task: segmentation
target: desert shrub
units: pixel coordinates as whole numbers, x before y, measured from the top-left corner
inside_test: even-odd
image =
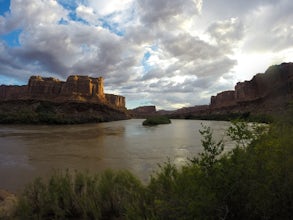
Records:
[[[22,219],[102,219],[121,218],[133,213],[137,213],[136,208],[139,203],[140,196],[142,189],[141,183],[132,174],[127,171],[114,171],[108,170],[100,175],[90,175],[87,173],[80,173],[70,174],[68,171],[64,173],[57,172],[46,182],[39,178],[25,188],[18,205],[16,215]]]
[[[228,131],[229,136],[235,141],[235,148],[230,152],[220,155],[222,147],[221,142],[215,142],[212,138],[210,129],[204,127],[201,132],[203,136],[203,145],[206,146],[201,154],[181,169],[177,168],[169,162],[160,167],[159,171],[153,176],[149,185],[148,190],[150,198],[148,205],[150,211],[149,218],[153,219],[290,219],[293,201],[293,143],[292,136],[293,128],[289,126],[273,126],[266,132],[258,131],[259,128],[248,127],[240,122],[234,122]]]

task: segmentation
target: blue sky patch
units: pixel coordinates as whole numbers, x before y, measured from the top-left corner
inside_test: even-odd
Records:
[[[79,5],[85,5],[86,3],[86,1],[84,0],[75,1],[69,0],[58,0],[58,3],[64,8],[69,11],[69,12],[68,16],[70,20],[82,23],[82,24],[89,25],[89,23],[85,20],[77,16],[76,10]],[[61,19],[59,22],[59,24],[64,25],[68,24],[68,21]]]
[[[125,35],[125,31],[120,28],[118,23],[113,22],[109,22],[110,19],[111,21],[111,15],[109,16],[104,17],[106,18],[100,18],[99,20],[101,23],[103,28],[108,29],[110,32],[115,34],[119,36],[123,36]]]
[[[11,78],[13,77],[1,76],[0,74],[0,85],[24,85],[27,83],[22,81],[21,81],[17,79]]]
[[[152,50],[150,51],[148,51],[145,53],[141,63],[144,69],[144,73],[146,73],[153,69],[154,67],[150,65],[148,61],[152,54],[151,52],[153,51],[157,51],[158,49],[158,45],[155,44],[151,46],[148,48]]]
[[[61,21],[58,22],[59,25],[68,25],[69,22],[63,18],[59,20]]]
[[[0,10],[0,15],[5,16],[3,15],[7,12],[10,12],[10,0],[0,0],[0,7],[1,5]]]
[[[4,41],[9,47],[16,47],[20,46],[19,39],[19,35],[21,34],[22,30],[18,29],[16,30],[15,30],[7,34],[1,35],[0,34],[0,39]]]
[[[69,16],[70,20],[82,23],[82,24],[89,25],[89,23],[85,20],[77,16],[76,12],[75,11],[71,11],[68,16]]]
[[[62,4],[62,7],[66,9],[71,11],[75,11],[78,6],[78,5],[77,1],[67,0],[59,0],[57,1],[61,6]]]
[[[152,68],[151,64],[150,66],[148,62],[148,61],[151,55],[151,54],[148,50],[144,55],[144,56],[141,63],[144,69],[144,73],[145,73],[149,72]]]

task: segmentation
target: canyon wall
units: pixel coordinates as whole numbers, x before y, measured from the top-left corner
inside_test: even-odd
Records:
[[[132,116],[132,117],[139,118],[144,118],[155,115],[157,114],[156,107],[154,106],[141,106],[134,109],[130,110],[129,111]]]
[[[0,101],[3,100],[15,100],[21,98],[19,97],[23,97],[23,98],[27,96],[28,88],[27,86],[12,86],[0,85]]]
[[[117,95],[107,94],[104,93],[104,82],[102,77],[96,78],[86,76],[72,75],[67,78],[66,82],[56,79],[51,77],[47,78],[39,76],[32,76],[29,80],[28,85],[22,86],[12,86],[0,85],[0,101],[17,100],[26,100],[30,99],[37,100],[44,100],[56,102],[76,101],[81,102],[88,102],[109,104],[116,107],[121,108],[125,108],[125,97]]]
[[[221,108],[229,106],[233,106],[236,105],[235,92],[236,91],[226,91],[219,93],[215,96],[212,96],[211,98],[211,102],[210,104],[211,108]]]
[[[206,119],[212,120],[221,118],[220,116],[228,116],[221,119],[226,120],[233,114],[236,118],[240,115],[271,115],[282,114],[288,110],[288,105],[292,102],[293,104],[293,63],[282,63],[282,64],[269,67],[265,72],[256,74],[251,80],[237,83],[234,88],[234,90],[224,91],[219,93],[215,96],[211,97],[209,105],[205,105],[188,107],[171,111],[165,111],[163,110],[156,112],[155,106],[150,107],[146,106],[137,108],[130,111],[134,117],[145,116],[157,114],[163,115],[167,115],[172,118],[183,118]]]
[[[120,108],[125,108],[126,103],[125,98],[125,97],[117,95],[111,94],[105,94],[105,97],[108,102],[113,105]]]
[[[240,82],[235,85],[235,90],[231,91],[226,91],[219,93],[215,96],[211,96],[210,109],[213,112],[219,111],[230,110],[236,112],[241,112],[245,111],[249,112],[264,113],[278,112],[283,111],[291,100],[292,102],[293,92],[293,63],[282,63],[282,64],[269,67],[265,72],[257,74],[249,81]]]

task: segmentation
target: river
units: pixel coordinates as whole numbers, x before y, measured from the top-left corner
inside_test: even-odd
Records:
[[[229,126],[229,122],[186,120],[172,120],[172,124],[149,127],[142,126],[142,119],[132,119],[130,120],[93,124],[52,126],[42,125],[0,125],[0,188],[9,190],[16,193],[20,191],[24,185],[31,181],[38,176],[45,178],[49,176],[56,170],[74,170],[94,172],[100,172],[108,168],[117,169],[128,169],[143,181],[147,182],[151,174],[158,168],[158,164],[168,160],[168,158],[178,166],[185,164],[188,158],[192,158],[202,151],[201,142],[201,137],[198,131],[201,127],[201,123],[210,126],[214,131],[215,136],[219,138],[223,137],[225,129]]]

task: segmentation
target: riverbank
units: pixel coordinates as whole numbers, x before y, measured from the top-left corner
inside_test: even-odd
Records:
[[[28,100],[19,100],[15,101],[0,101],[0,124],[79,124],[88,123],[107,122],[112,121],[129,119],[130,117],[125,109],[116,108],[112,106],[100,103],[80,102],[52,102],[48,101]]]
[[[292,209],[291,205],[293,200],[293,175],[292,171],[293,147],[292,135],[293,129],[292,122],[288,120],[271,125],[269,131],[259,130],[258,125],[253,131],[243,123],[234,123],[227,131],[227,135],[235,141],[235,146],[232,151],[223,154],[224,143],[220,140],[214,141],[212,131],[207,125],[201,128],[203,152],[193,158],[190,158],[189,163],[179,168],[169,160],[161,165],[157,172],[153,174],[149,182],[144,185],[128,171],[106,171],[97,175],[90,175],[86,173],[77,173],[73,175],[66,173],[56,173],[47,181],[37,179],[26,189],[20,198],[20,202],[17,208],[16,216],[24,219],[33,218],[43,219],[48,218],[70,219],[71,218],[118,219],[127,217],[129,219],[145,218],[150,219],[205,219],[290,219]]]

